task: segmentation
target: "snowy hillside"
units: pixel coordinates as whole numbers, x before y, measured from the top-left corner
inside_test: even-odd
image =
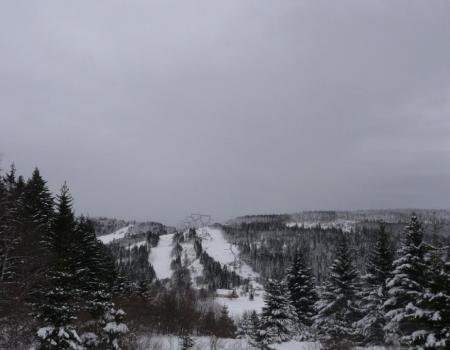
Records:
[[[217,227],[204,227],[196,229],[196,239],[200,241],[204,252],[225,269],[238,275],[246,283],[231,289],[218,289],[215,298],[219,305],[226,305],[232,317],[237,317],[246,311],[261,311],[263,304],[263,287],[259,282],[260,277],[248,264],[241,260],[240,253],[237,246],[227,241],[226,237],[222,229]],[[134,225],[130,224],[111,233],[97,237],[102,243],[107,244],[117,243],[125,249],[131,249],[135,247],[147,246],[148,254],[148,262],[152,265],[157,279],[162,280],[170,279],[173,272],[171,265],[173,260],[174,237],[173,233],[160,235],[157,245],[150,248],[145,235],[136,230]],[[180,254],[181,262],[189,271],[192,285],[195,289],[208,288],[204,283],[204,268],[194,246],[195,239],[189,238],[188,230],[183,235],[183,241],[179,244],[182,250]],[[249,298],[249,285],[251,289],[252,299]]]
[[[216,300],[219,304],[227,306],[230,313],[233,317],[237,317],[246,311],[255,311],[260,312],[263,306],[263,286],[258,282],[259,276],[248,264],[241,260],[238,247],[232,244],[226,240],[224,233],[221,228],[213,227],[204,227],[197,230],[197,234],[202,240],[202,245],[205,252],[222,265],[227,267],[231,271],[233,271],[244,279],[248,279],[252,287],[255,290],[253,300],[250,300],[247,292],[242,287],[236,288],[234,297],[229,297],[233,294],[233,290],[221,289],[217,290]]]
[[[121,240],[130,235],[130,231],[132,230],[133,226],[134,225],[128,225],[128,226],[118,229],[118,230],[106,235],[100,236],[98,238],[102,243],[107,244],[111,243],[115,241]]]
[[[250,280],[257,284],[256,280],[260,277],[251,267],[240,259],[240,255],[238,247],[230,243],[226,240],[222,229],[214,227],[207,227],[198,229],[198,234],[202,239],[203,249],[212,257],[217,261],[226,266],[231,270],[236,272],[238,275]]]
[[[160,280],[166,279],[171,277],[172,272],[170,266],[172,258],[171,257],[172,244],[173,234],[161,235],[158,245],[152,249],[149,258],[149,262],[152,264],[156,274],[156,277]]]

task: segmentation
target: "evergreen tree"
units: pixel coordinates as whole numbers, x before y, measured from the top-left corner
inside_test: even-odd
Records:
[[[0,184],[0,272],[0,283],[4,284],[16,281],[16,268],[22,258],[17,253],[17,248],[22,241],[22,237],[17,233],[18,201],[22,194],[23,190],[23,178],[16,179],[16,169],[13,163],[9,172],[5,175]]]
[[[38,310],[37,316],[45,325],[38,330],[37,335],[40,342],[40,349],[50,350],[57,349],[81,349],[81,341],[73,325],[74,321],[77,319],[76,314],[79,308],[77,303],[81,296],[77,283],[79,275],[75,267],[73,256],[75,225],[75,218],[72,209],[72,201],[67,186],[64,185],[58,198],[56,214],[51,231],[45,241],[53,260],[53,264],[46,276],[46,283],[42,288],[42,296],[37,306]]]
[[[44,240],[47,247],[52,253],[55,259],[60,259],[67,258],[70,254],[74,252],[76,242],[75,238],[76,224],[75,216],[72,208],[73,204],[73,200],[66,184],[64,184],[61,189],[60,193],[57,197],[56,214],[52,224],[52,229]]]
[[[238,323],[236,334],[238,338],[244,339],[248,339],[249,343],[255,343],[256,337],[258,331],[259,325],[259,318],[257,313],[253,310],[252,312],[245,311],[242,316]]]
[[[431,267],[429,272],[427,288],[417,307],[414,310],[414,314],[411,319],[416,325],[416,329],[409,337],[405,339],[408,344],[416,346],[421,349],[443,350],[450,348],[450,262],[447,255],[447,261],[444,261],[438,248],[432,253],[430,263]]]
[[[26,295],[33,297],[32,293],[36,283],[42,278],[49,261],[43,242],[45,238],[49,234],[54,214],[53,209],[54,204],[52,196],[44,180],[41,176],[39,171],[36,167],[31,177],[25,184],[22,194],[18,200],[17,225],[17,232],[21,237],[21,241],[17,248],[18,255],[22,256],[21,263],[17,268],[17,274],[22,282],[21,285]]]
[[[265,304],[262,311],[259,333],[257,336],[258,340],[261,345],[273,343],[279,343],[287,341],[297,334],[298,330],[296,311],[290,302],[289,290],[284,282],[273,280],[269,280],[265,288],[264,300]]]
[[[103,328],[103,330],[106,335],[107,336],[103,339],[107,349],[117,350],[121,350],[121,338],[130,331],[124,322],[125,312],[121,309],[116,310],[113,306],[105,313],[104,319],[105,325]]]
[[[416,317],[416,313],[421,313],[420,305],[423,301],[423,297],[426,291],[429,268],[426,258],[426,248],[423,241],[423,230],[422,225],[414,213],[405,229],[405,239],[401,247],[398,252],[398,257],[393,263],[394,270],[392,277],[387,280],[387,293],[389,298],[384,304],[384,308],[388,321],[385,327],[390,341],[392,337],[400,336],[400,343],[408,345],[415,343],[421,335],[417,332],[420,326]]]
[[[76,223],[75,237],[77,249],[76,250],[76,264],[77,268],[83,271],[82,281],[84,290],[94,290],[98,289],[96,285],[99,283],[108,285],[109,288],[116,277],[116,273],[114,265],[114,260],[103,244],[99,241],[97,239],[92,221],[84,217],[80,217]]]
[[[314,326],[322,336],[325,344],[331,348],[336,349],[346,348],[357,340],[357,332],[354,326],[354,322],[360,318],[360,311],[358,305],[360,288],[358,280],[358,273],[354,265],[347,236],[342,233],[339,240],[335,259],[330,269],[330,274],[328,279],[324,285],[317,305],[318,313],[315,318]]]
[[[371,345],[379,345],[384,343],[384,333],[385,319],[383,305],[387,299],[386,286],[386,280],[391,277],[393,260],[394,256],[388,236],[386,232],[384,224],[380,224],[380,227],[378,231],[375,245],[371,252],[367,266],[367,274],[363,277],[364,285],[362,300],[362,307],[365,315],[358,323],[358,327],[360,328],[365,340],[365,343]]]
[[[230,318],[227,306],[224,305],[221,310],[219,319],[218,319],[217,323],[217,327],[218,331],[217,335],[224,338],[230,338],[234,337],[236,330],[236,328],[232,319]]]
[[[295,307],[298,319],[301,325],[311,326],[313,321],[313,317],[315,313],[314,306],[318,299],[317,293],[315,287],[315,282],[310,268],[307,267],[303,256],[296,252],[292,266],[288,269],[287,280],[292,305]]]
[[[192,337],[188,334],[185,334],[180,337],[180,349],[183,350],[188,350],[193,348],[195,344],[195,343]]]
[[[380,286],[385,284],[387,279],[391,277],[392,271],[392,265],[394,258],[394,253],[392,250],[392,246],[385,228],[385,224],[380,224],[379,230],[377,232],[377,236],[375,245],[370,254],[369,261],[367,267],[367,272],[366,281],[371,284]]]
[[[251,332],[251,322],[250,313],[246,311],[244,311],[242,315],[237,324],[237,329],[236,334],[237,338],[246,338],[250,336]]]

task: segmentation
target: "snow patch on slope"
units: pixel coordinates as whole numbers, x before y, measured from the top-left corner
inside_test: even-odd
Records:
[[[202,238],[202,246],[204,251],[216,261],[227,267],[228,270],[233,271],[238,275],[245,279],[249,280],[254,290],[254,298],[250,301],[248,293],[244,293],[241,287],[236,289],[237,298],[229,298],[233,290],[217,290],[217,295],[215,299],[220,305],[226,305],[230,314],[234,318],[240,317],[246,311],[250,312],[254,310],[259,313],[264,305],[264,293],[263,286],[257,281],[260,276],[250,266],[240,259],[240,253],[238,247],[227,241],[222,229],[213,227],[205,227],[197,230],[198,236]]]
[[[249,280],[254,281],[259,278],[259,274],[254,271],[251,267],[240,259],[240,255],[238,247],[228,242],[225,238],[223,231],[220,228],[206,227],[198,230],[198,234],[202,239],[202,246],[204,251],[215,260],[217,261],[240,276]]]
[[[135,225],[129,225],[127,226],[122,228],[112,233],[105,235],[97,237],[103,244],[109,244],[117,240],[124,239],[133,227]]]
[[[357,222],[350,220],[336,219],[338,220],[325,222],[316,221],[312,222],[308,221],[300,222],[287,222],[286,225],[288,227],[302,227],[307,229],[311,229],[316,228],[320,226],[323,229],[330,229],[334,228],[338,229],[342,229],[343,232],[350,233],[354,228]]]
[[[236,298],[233,298],[221,296],[217,296],[215,299],[218,304],[227,306],[229,312],[231,317],[235,319],[241,317],[244,312],[250,312],[255,311],[260,314],[264,306],[263,293],[262,289],[257,291],[255,291],[254,299],[250,301],[248,295],[240,295]],[[232,291],[230,290],[228,294],[229,295]]]
[[[149,261],[152,265],[156,274],[156,277],[160,280],[170,278],[172,274],[172,271],[170,267],[172,259],[171,255],[172,249],[172,244],[173,234],[168,234],[164,235],[161,235],[157,246],[151,249],[151,252],[149,257]]]
[[[182,260],[183,264],[189,269],[192,283],[194,287],[202,287],[198,283],[198,279],[202,277],[204,268],[202,264],[200,263],[200,259],[197,258],[193,243],[194,242],[190,241],[181,243],[182,249],[183,249],[182,254]]]
[[[131,250],[132,249],[135,247],[139,248],[139,247],[147,245],[147,242],[144,238],[144,240],[134,242],[134,243],[129,244],[126,248]]]

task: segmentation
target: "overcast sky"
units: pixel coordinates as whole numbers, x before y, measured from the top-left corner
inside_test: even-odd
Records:
[[[174,1],[59,1],[13,1],[0,2],[0,150],[3,170],[14,160],[20,173],[27,175],[38,165],[53,191],[67,180],[76,202],[77,213],[143,220],[148,219],[174,224],[190,213],[209,213],[217,222],[242,214],[291,212],[309,209],[351,209],[413,207],[450,208],[450,1],[359,1],[278,0]]]

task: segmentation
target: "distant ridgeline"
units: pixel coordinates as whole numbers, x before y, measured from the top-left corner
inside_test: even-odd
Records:
[[[352,228],[366,226],[370,227],[370,224],[377,224],[380,222],[393,225],[398,224],[402,226],[409,221],[412,212],[416,213],[425,226],[426,230],[430,233],[434,233],[447,236],[450,234],[450,209],[377,209],[375,210],[333,211],[305,211],[288,214],[247,215],[238,217],[227,221],[226,225],[237,225],[244,224],[265,223],[294,226],[293,225],[308,227],[317,226],[332,226],[340,229],[345,223]]]
[[[319,283],[324,281],[334,257],[336,246],[336,234],[342,231],[348,234],[353,254],[359,271],[365,274],[365,268],[371,248],[375,243],[376,232],[379,228],[380,222],[384,223],[392,242],[393,248],[397,249],[401,242],[402,232],[406,223],[410,220],[411,213],[415,212],[424,225],[425,237],[426,241],[436,244],[448,245],[450,241],[450,210],[397,209],[393,210],[324,211],[309,211],[292,214],[274,215],[256,215],[239,217],[229,221],[223,227],[227,235],[228,240],[239,247],[241,258],[254,268],[264,278],[282,278],[286,270],[292,263],[296,251],[300,251],[308,260]]]
[[[113,232],[125,227],[132,225],[133,227],[132,234],[137,234],[141,233],[150,232],[161,235],[168,233],[173,233],[175,230],[175,228],[164,225],[158,222],[148,221],[143,222],[129,221],[113,218],[99,217],[92,218],[97,236],[102,236]]]

